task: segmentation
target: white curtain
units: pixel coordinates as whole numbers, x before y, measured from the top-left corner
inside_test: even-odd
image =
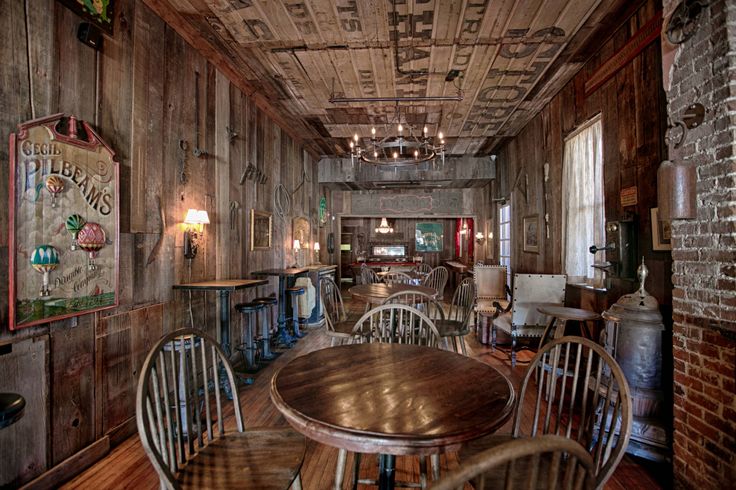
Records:
[[[591,267],[595,261],[604,262],[603,251],[593,255],[588,250],[591,245],[604,246],[604,226],[605,216],[603,182],[602,127],[599,115],[578,131],[566,139],[564,149],[562,189],[563,259],[563,267],[571,282],[584,282],[599,285],[603,275],[597,270]]]

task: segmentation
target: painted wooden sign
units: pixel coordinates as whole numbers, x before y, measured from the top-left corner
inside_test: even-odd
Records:
[[[17,329],[116,306],[118,301],[119,188],[118,167],[114,153],[99,137],[88,124],[71,116],[58,114],[19,125],[18,133],[10,135],[10,245],[9,249],[10,291],[10,330]]]

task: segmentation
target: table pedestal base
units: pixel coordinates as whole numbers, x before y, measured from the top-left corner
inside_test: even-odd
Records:
[[[379,477],[378,482],[379,490],[393,490],[395,487],[395,460],[397,458],[393,455],[381,454],[379,457]]]

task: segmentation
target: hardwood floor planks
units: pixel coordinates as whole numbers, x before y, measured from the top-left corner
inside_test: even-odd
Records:
[[[143,450],[136,434],[111,451],[109,455],[63,486],[64,489],[117,488],[158,489],[158,479]],[[286,422],[270,401],[270,380],[275,371],[294,358],[315,350],[329,347],[331,339],[320,329],[315,329],[297,343],[295,347],[286,351],[255,375],[255,384],[240,387],[240,396],[246,429],[261,426],[285,426]],[[308,440],[305,460],[302,469],[302,481],[304,490],[324,490],[332,487],[338,453],[336,449]],[[642,465],[632,458],[625,456],[605,489],[624,489],[646,488],[650,490],[661,488],[668,478],[660,474],[670,469],[650,464]],[[479,344],[473,334],[466,337],[469,355],[492,365],[509,378],[517,391],[526,368],[522,364],[512,369],[501,351],[492,352],[489,347]],[[397,457],[397,480],[419,481],[419,460],[415,457]],[[377,459],[375,455],[362,455],[360,473],[362,478],[377,478]],[[458,466],[457,457],[453,454],[441,456],[441,468],[443,473]],[[349,482],[355,455],[349,452],[343,485],[345,489],[350,488]],[[350,311],[362,311],[362,304],[353,301],[345,294],[346,308]],[[498,432],[510,432],[511,424],[510,419]],[[531,414],[524,414],[523,424],[530,423]],[[360,489],[377,488],[361,485]],[[232,328],[237,328],[238,322],[234,320]],[[229,421],[233,419],[230,408]],[[661,472],[657,476],[651,472]]]

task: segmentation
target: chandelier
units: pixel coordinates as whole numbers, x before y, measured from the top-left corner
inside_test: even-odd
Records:
[[[444,163],[445,151],[445,143],[443,133],[439,131],[437,135],[438,145],[428,133],[428,127],[424,126],[420,134],[415,134],[415,128],[411,125],[403,123],[400,108],[397,102],[395,116],[386,126],[386,136],[379,139],[376,134],[376,128],[372,126],[370,139],[367,145],[361,146],[361,137],[356,133],[350,142],[351,158],[352,163],[357,159],[370,164],[389,166],[406,166],[415,165],[432,160],[439,155]],[[391,127],[395,128],[395,133],[391,133]]]
[[[394,229],[388,223],[386,218],[382,216],[379,226],[375,228],[375,232],[377,233],[384,234],[393,233]]]

